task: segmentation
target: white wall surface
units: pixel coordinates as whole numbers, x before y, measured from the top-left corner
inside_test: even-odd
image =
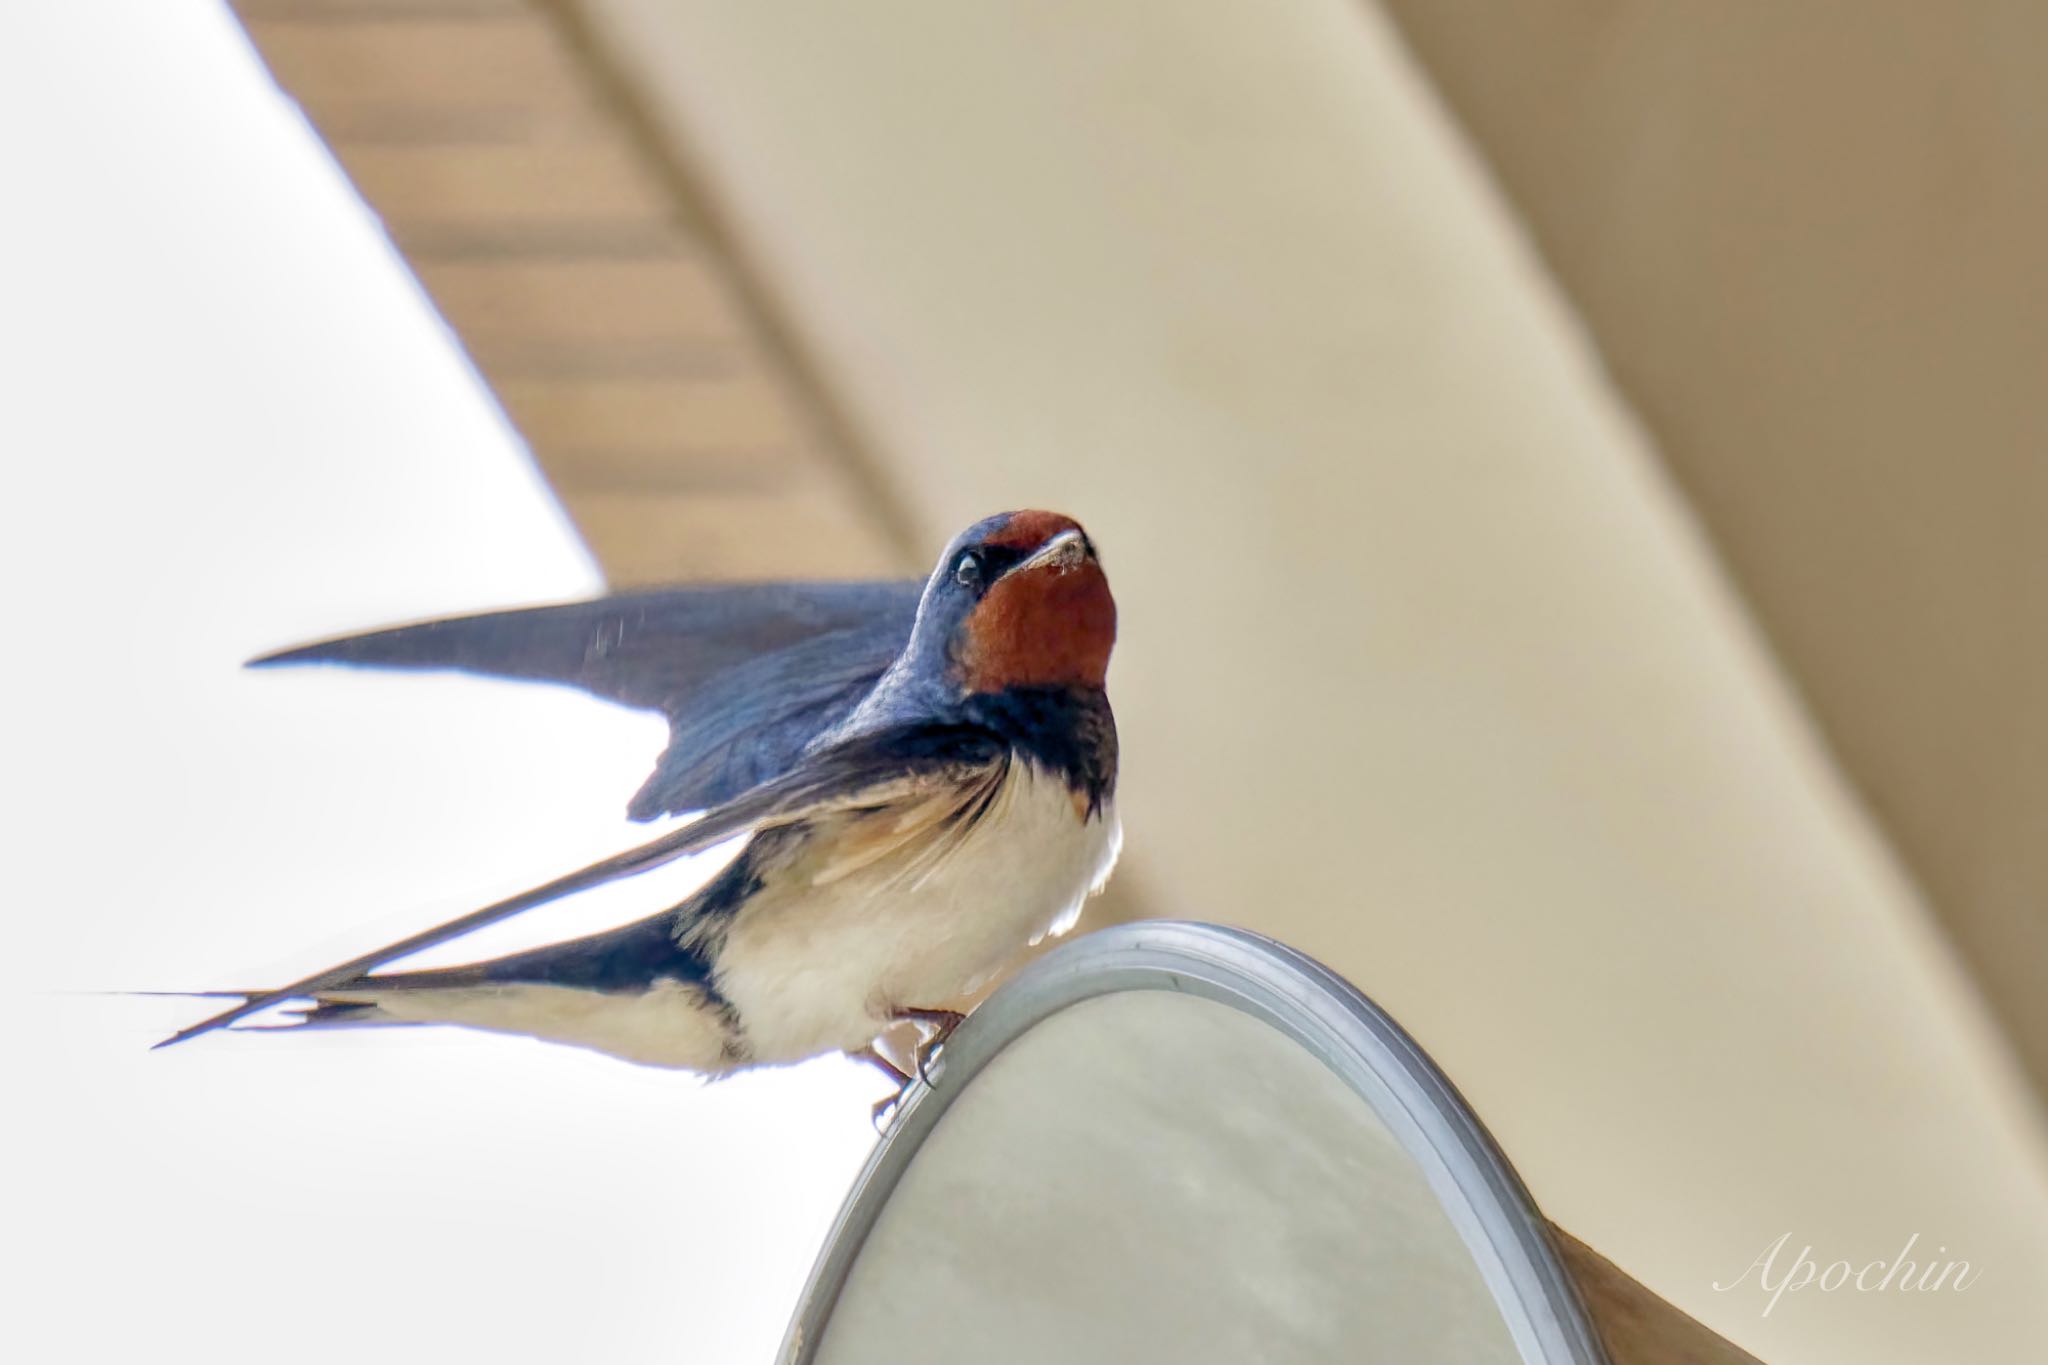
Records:
[[[237,671],[252,652],[357,625],[591,592],[597,577],[516,442],[350,191],[217,6],[140,3],[11,7],[0,20],[0,460],[4,460],[6,613],[0,1006],[6,1121],[0,1125],[0,1351],[20,1361],[768,1360],[819,1240],[870,1141],[871,1073],[837,1061],[715,1086],[519,1040],[417,1033],[214,1037],[155,1055],[147,1045],[207,1009],[205,1002],[102,998],[101,989],[269,985],[640,839],[622,809],[661,740],[660,723],[562,692],[436,679]],[[643,882],[553,926],[621,920],[670,904]]]

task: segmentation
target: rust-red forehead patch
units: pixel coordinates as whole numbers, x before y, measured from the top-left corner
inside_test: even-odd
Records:
[[[987,544],[1008,549],[1027,552],[1035,550],[1063,531],[1080,529],[1079,524],[1071,518],[1061,514],[1042,510],[1025,510],[1011,514],[1006,523],[987,537]]]

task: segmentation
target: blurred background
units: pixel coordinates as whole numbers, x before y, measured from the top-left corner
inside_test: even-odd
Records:
[[[1063,508],[1101,544],[1123,611],[1112,689],[1124,738],[1125,863],[1094,920],[1160,913],[1257,927],[1330,962],[1404,1021],[1484,1117],[1548,1214],[1668,1300],[1770,1362],[2030,1361],[2048,1330],[2048,564],[2038,527],[2048,507],[2048,19],[2023,4],[1306,0],[1280,5],[621,0],[198,0],[19,8],[0,23],[0,143],[9,167],[0,285],[16,616],[8,800],[20,946],[6,970],[22,1087],[9,1313],[55,1359],[282,1344],[298,1359],[599,1353],[622,1359],[764,1359],[865,1142],[870,1081],[836,1062],[708,1089],[511,1040],[237,1039],[147,1059],[138,1050],[189,1009],[52,994],[113,986],[232,986],[315,965],[625,841],[621,810],[660,729],[572,697],[442,681],[237,676],[259,649],[354,626],[675,579],[914,574],[960,524],[1006,506]],[[1962,1293],[1718,1292],[1783,1234],[1825,1266],[1942,1249],[1981,1271]]]

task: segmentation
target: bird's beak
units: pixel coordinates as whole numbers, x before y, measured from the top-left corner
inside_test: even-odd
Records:
[[[1085,535],[1077,528],[1062,531],[1048,540],[1027,558],[1013,567],[1012,573],[1042,568],[1052,568],[1061,573],[1080,566],[1089,556],[1090,550]]]

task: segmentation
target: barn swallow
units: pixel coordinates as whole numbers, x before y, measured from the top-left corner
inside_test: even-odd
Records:
[[[442,1024],[524,1035],[712,1076],[844,1050],[904,1076],[871,1046],[891,1025],[909,1020],[943,1034],[958,1017],[941,1006],[977,990],[1030,945],[1066,930],[1112,870],[1121,839],[1114,807],[1118,741],[1104,683],[1116,627],[1115,605],[1093,544],[1077,522],[1052,512],[1022,511],[986,518],[952,540],[927,582],[697,588],[435,622],[308,646],[259,660],[443,668],[559,682],[668,714],[671,742],[629,809],[638,819],[702,808],[701,817],[648,843],[276,990],[262,991],[157,1045],[174,1044],[287,1000],[304,1002],[286,1028]],[[436,970],[377,972],[387,963],[557,898],[741,836],[748,840],[729,864],[682,903],[620,928],[475,964]]]

